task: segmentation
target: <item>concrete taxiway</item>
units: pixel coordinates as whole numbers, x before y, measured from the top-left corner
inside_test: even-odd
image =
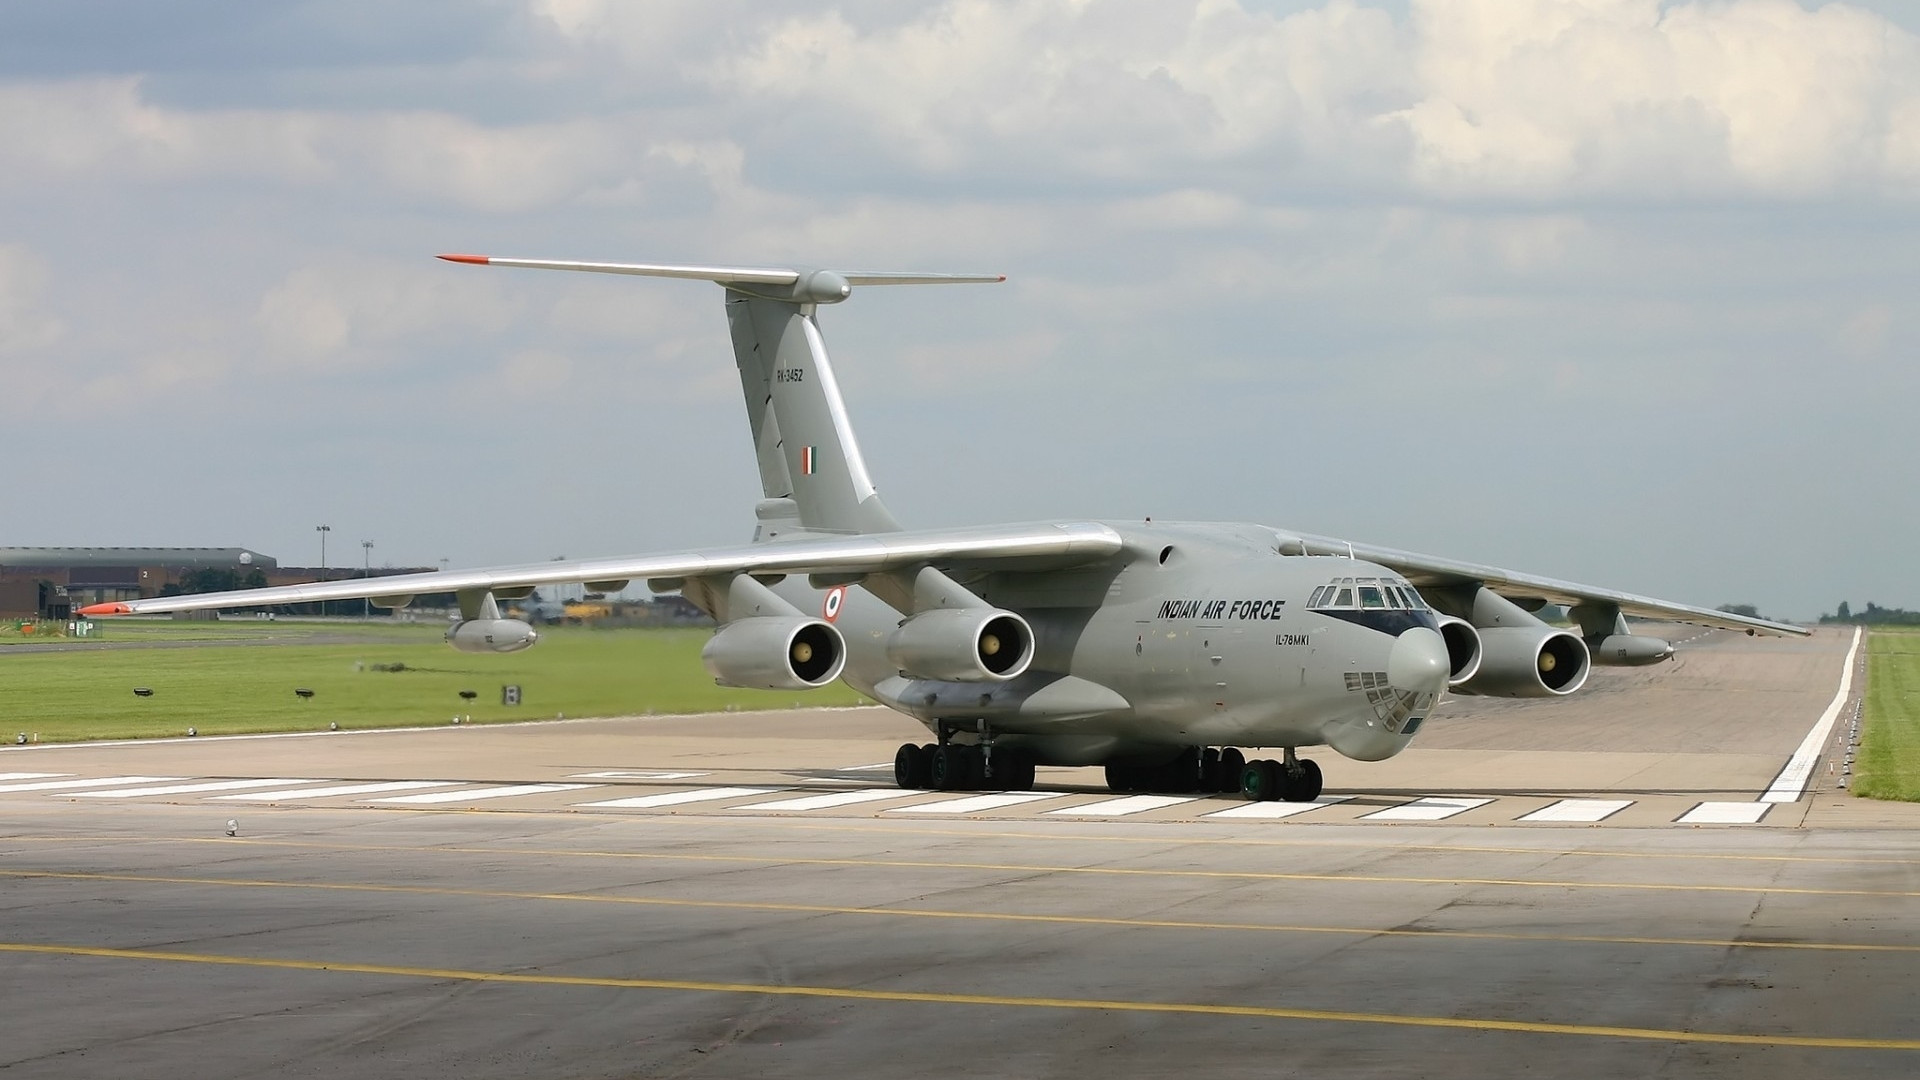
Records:
[[[1819,764],[1812,793],[1788,804],[1758,802],[1835,693],[1849,638],[1828,632],[1801,643],[1704,636],[1660,670],[1601,673],[1590,695],[1559,703],[1451,703],[1402,757],[1370,766],[1320,754],[1334,801],[1285,818],[1250,817],[1224,797],[1120,805],[1090,771],[1045,771],[1035,799],[953,808],[958,793],[901,793],[876,769],[914,726],[873,711],[658,718],[297,738],[210,740],[0,752],[0,1067],[10,1076],[794,1076],[1389,1075],[1910,1076],[1920,1065],[1918,808],[1860,805]],[[1752,825],[1686,822],[1704,805],[1762,806]],[[1622,803],[1594,821],[1574,811]]]

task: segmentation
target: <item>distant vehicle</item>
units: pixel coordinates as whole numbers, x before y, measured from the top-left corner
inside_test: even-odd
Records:
[[[456,649],[506,652],[534,643],[529,623],[501,617],[496,603],[560,582],[612,593],[642,579],[656,592],[677,591],[721,623],[703,650],[703,663],[719,683],[790,691],[840,680],[922,723],[935,741],[898,748],[894,776],[903,787],[1030,788],[1036,765],[1103,766],[1114,790],[1242,790],[1249,798],[1311,801],[1321,793],[1320,768],[1295,751],[1319,745],[1358,760],[1385,760],[1408,746],[1442,693],[1558,698],[1580,691],[1593,664],[1652,665],[1674,654],[1668,641],[1632,633],[1627,615],[1769,634],[1807,634],[1793,625],[1485,566],[1252,524],[1074,521],[903,531],[883,504],[858,449],[817,322],[818,306],[845,301],[856,286],[1003,281],[999,276],[839,272],[810,269],[595,263],[446,255],[451,262],[703,280],[721,284],[762,484],[754,542],[744,546],[632,557],[564,561],[105,604],[83,610],[89,615],[370,598],[382,606],[403,606],[413,594],[457,591],[463,617],[447,634]],[[1006,452],[986,428],[964,452],[1008,484],[1031,480],[1040,467]],[[1563,605],[1577,630],[1553,627],[1531,614],[1549,604]],[[1281,759],[1247,761],[1240,748],[1279,748]]]

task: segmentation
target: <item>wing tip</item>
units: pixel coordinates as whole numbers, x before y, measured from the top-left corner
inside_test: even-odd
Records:
[[[449,253],[436,255],[437,259],[458,263],[478,265],[487,265],[491,262],[489,256],[469,254]]]
[[[131,614],[131,610],[128,604],[121,602],[109,602],[86,606],[79,609],[77,614],[83,616],[105,616]]]

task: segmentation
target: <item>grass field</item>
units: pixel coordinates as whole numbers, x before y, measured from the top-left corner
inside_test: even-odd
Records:
[[[445,646],[438,625],[375,622],[369,623],[104,623],[104,641],[151,646],[47,653],[0,645],[0,738],[12,743],[20,732],[47,742],[181,735],[190,727],[205,734],[377,727],[448,723],[457,714],[479,723],[529,719],[859,704],[860,697],[844,685],[800,694],[716,688],[698,661],[708,630],[644,630],[542,629],[540,644],[524,652],[502,655],[464,655]],[[502,705],[502,686],[519,685],[522,705]],[[295,687],[313,690],[310,701],[296,697]],[[135,686],[153,690],[149,698],[133,695]],[[462,689],[477,693],[470,703],[458,696]],[[405,671],[375,671],[399,663]]]
[[[1874,631],[1869,638],[1869,672],[1861,746],[1855,760],[1854,794],[1877,799],[1920,801],[1920,631]]]

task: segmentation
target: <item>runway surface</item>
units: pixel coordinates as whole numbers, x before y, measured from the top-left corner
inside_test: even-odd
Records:
[[[1320,753],[1332,801],[1291,815],[1226,798],[1111,796],[1092,770],[1044,770],[1037,793],[900,793],[878,768],[915,725],[870,709],[0,751],[0,1067],[9,1076],[797,1076],[1390,1075],[1911,1076],[1920,1066],[1918,808],[1852,801],[1820,761],[1813,792],[1789,804],[1759,800],[1835,693],[1848,638],[1826,632],[1805,643],[1704,636],[1664,668],[1617,673],[1568,703],[1449,703],[1406,755],[1371,766]]]

